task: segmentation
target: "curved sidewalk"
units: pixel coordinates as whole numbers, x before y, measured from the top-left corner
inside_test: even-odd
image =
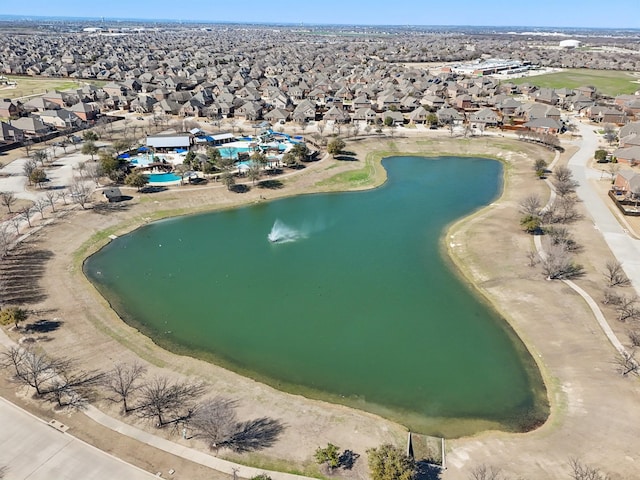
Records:
[[[580,124],[582,139],[579,150],[569,159],[569,165],[575,177],[580,183],[577,192],[580,198],[584,201],[586,209],[592,217],[594,224],[604,235],[604,231],[599,226],[598,221],[602,222],[603,226],[614,231],[622,229],[609,210],[588,182],[586,166],[597,146],[597,138],[591,127]],[[608,323],[597,303],[588,293],[572,281],[564,279],[563,282],[583,298],[593,313],[595,318],[608,340],[620,354],[629,354],[617,337]],[[536,235],[533,240],[537,251],[542,260],[546,260],[546,253],[543,248],[540,235]],[[545,179],[550,189],[550,199],[543,209],[548,209],[554,204],[557,195],[551,181]],[[605,234],[605,240],[618,260],[622,262]],[[549,168],[554,168],[560,156],[557,154]],[[614,219],[615,225],[611,224],[602,208]],[[636,244],[640,249],[640,242],[627,236],[627,238]],[[639,284],[635,279],[629,276],[635,286]],[[590,211],[593,206],[596,212]]]

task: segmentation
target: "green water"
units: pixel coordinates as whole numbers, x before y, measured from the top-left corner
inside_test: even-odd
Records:
[[[447,432],[442,420],[485,421],[504,429],[523,430],[538,424],[545,416],[542,381],[529,355],[502,320],[464,285],[443,257],[440,242],[445,226],[495,199],[501,190],[502,164],[489,159],[396,157],[383,161],[388,173],[388,183],[372,191],[302,196],[227,211],[176,218],[150,224],[112,242],[85,262],[85,272],[125,320],[167,348],[203,357],[286,390],[357,406],[425,430],[432,428]],[[277,219],[301,237],[291,242],[270,243],[267,237]]]

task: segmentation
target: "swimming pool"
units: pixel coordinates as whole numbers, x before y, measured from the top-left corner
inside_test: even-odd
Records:
[[[146,175],[149,180],[149,184],[160,183],[177,182],[181,181],[181,177],[175,174],[171,173],[151,173]]]

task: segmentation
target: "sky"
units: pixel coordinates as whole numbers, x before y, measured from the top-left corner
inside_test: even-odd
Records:
[[[231,22],[377,25],[518,26],[612,28],[640,28],[640,0],[446,0],[442,1],[426,0],[265,0],[194,0],[183,2],[172,0],[109,0],[105,1],[69,0],[31,0],[24,2],[1,0],[0,14],[27,16],[47,16],[164,19],[192,21]]]

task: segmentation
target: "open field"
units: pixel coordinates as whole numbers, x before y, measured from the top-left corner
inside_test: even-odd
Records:
[[[605,70],[575,69],[569,69],[557,73],[553,73],[530,77],[524,77],[517,79],[511,80],[512,83],[517,84],[529,83],[544,88],[567,88],[571,89],[583,86],[595,86],[600,93],[611,96],[623,94],[633,94],[635,91],[640,90],[639,77],[630,72],[613,71]]]
[[[0,86],[0,98],[10,98],[14,99],[29,96],[41,94],[53,90],[58,90],[60,91],[79,88],[88,83],[98,86],[103,86],[108,82],[93,80],[77,80],[69,78],[35,77],[9,75],[5,77],[11,82],[17,82],[16,87],[10,87]]]

